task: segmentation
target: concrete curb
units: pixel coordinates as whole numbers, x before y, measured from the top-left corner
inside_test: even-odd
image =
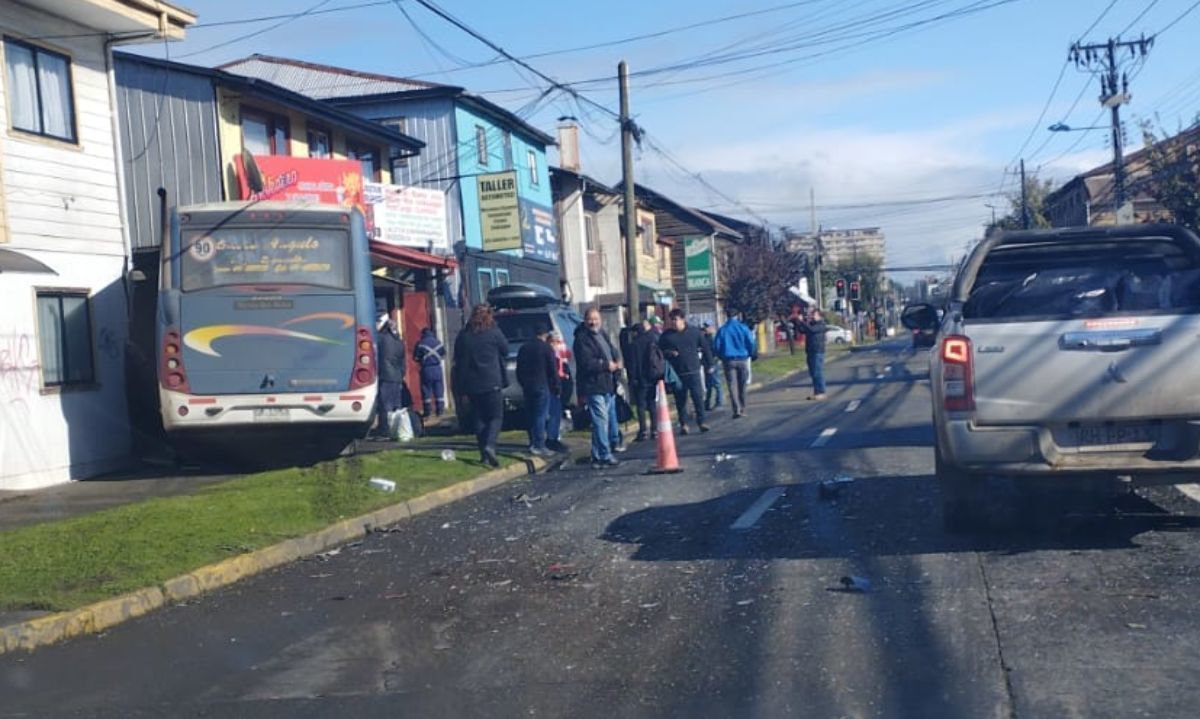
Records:
[[[163,582],[160,586],[149,587],[68,611],[37,618],[0,628],[0,654],[22,650],[29,651],[75,637],[98,633],[172,603],[176,603],[234,583],[242,579],[362,538],[378,527],[387,526],[501,485],[519,477],[545,470],[553,463],[535,457],[463,482],[353,518],[345,520],[319,531],[212,564]],[[572,461],[573,451],[565,461]]]

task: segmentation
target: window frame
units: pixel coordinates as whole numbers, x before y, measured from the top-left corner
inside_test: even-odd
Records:
[[[490,159],[488,152],[487,131],[483,125],[475,124],[475,146],[477,158],[477,164],[482,167],[488,167]]]
[[[308,150],[308,157],[316,159],[332,159],[334,155],[333,134],[329,129],[324,126],[315,124],[309,124],[306,130],[306,135]],[[324,156],[317,156],[313,154],[313,139],[314,135],[319,135],[324,136],[326,144],[327,152]]]
[[[369,178],[364,172],[363,178],[365,182],[382,182],[381,154],[378,146],[363,142],[346,139],[346,159],[356,160],[362,163],[362,155],[369,155],[373,170],[372,174]]]
[[[73,57],[68,53],[30,42],[18,39],[4,34],[0,39],[3,49],[3,60],[4,70],[2,79],[8,100],[6,104],[10,131],[55,142],[78,146],[80,142],[77,103],[74,80]],[[69,103],[69,127],[71,136],[67,138],[51,134],[40,128],[44,125],[42,91],[41,83],[37,81],[38,54],[54,56],[64,61],[66,68],[67,96]],[[38,131],[16,127],[13,118],[13,88],[9,87],[8,70],[9,62],[7,49],[10,45],[20,47],[32,52],[35,70],[35,86],[37,97],[36,115],[39,127]]]
[[[495,277],[496,287],[503,287],[512,284],[509,270],[505,268],[495,268],[493,272]],[[500,279],[503,275],[503,281]]]
[[[540,170],[537,158],[537,154],[534,150],[530,149],[527,152],[527,159],[529,167],[529,177],[531,185],[536,187],[540,186]]]
[[[497,286],[495,283],[495,276],[492,268],[483,268],[477,268],[477,276],[479,291],[479,303],[486,303],[488,300],[488,293]],[[485,290],[483,280],[486,276],[488,286]]]
[[[270,156],[291,156],[291,142],[292,138],[290,118],[252,106],[242,105],[240,111],[239,128],[242,144],[242,149],[246,150],[246,139],[244,125],[247,115],[263,120],[268,129],[268,143],[270,147]],[[277,136],[279,127],[283,128],[284,139],[286,146],[285,151],[281,152],[277,146]]]
[[[397,117],[386,118],[378,120],[379,123],[401,134],[407,135],[408,118],[405,116],[395,116]],[[396,168],[408,168],[410,157],[402,154],[388,157],[393,175],[393,180],[395,182]]]
[[[34,315],[37,338],[38,371],[41,394],[53,394],[68,391],[94,389],[98,387],[97,368],[96,336],[91,292],[88,288],[66,287],[34,287]],[[62,310],[62,298],[74,298],[83,300],[87,322],[87,341],[85,345],[90,367],[88,377],[83,379],[54,382],[47,382],[45,355],[43,344],[46,328],[42,327],[41,302],[42,298],[54,298],[58,300],[59,312],[59,337],[66,343],[65,315]],[[69,376],[69,345],[64,345],[63,350],[64,365],[58,373],[63,377]]]

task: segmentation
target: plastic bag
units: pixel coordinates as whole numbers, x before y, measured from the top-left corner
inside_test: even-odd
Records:
[[[388,417],[388,422],[389,436],[393,439],[400,442],[411,442],[414,438],[414,433],[411,418],[407,409],[400,408],[389,412]]]

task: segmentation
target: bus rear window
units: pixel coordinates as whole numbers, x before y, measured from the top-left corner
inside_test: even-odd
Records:
[[[303,285],[343,290],[350,289],[349,235],[347,231],[332,229],[237,227],[227,226],[215,229],[183,232],[180,255],[181,289],[186,292],[221,287],[275,285]]]

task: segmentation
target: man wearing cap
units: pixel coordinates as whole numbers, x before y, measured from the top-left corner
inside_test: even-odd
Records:
[[[559,380],[556,355],[547,340],[551,329],[543,323],[539,323],[535,330],[536,338],[525,342],[518,352],[516,360],[516,377],[523,391],[529,422],[530,453],[544,457],[554,454],[547,448],[547,427],[551,396],[556,396],[559,391]]]
[[[403,391],[406,369],[406,353],[404,344],[397,330],[395,321],[387,311],[379,315],[376,325],[378,336],[377,352],[378,356],[378,388],[376,437],[389,438],[388,415],[403,406]]]

